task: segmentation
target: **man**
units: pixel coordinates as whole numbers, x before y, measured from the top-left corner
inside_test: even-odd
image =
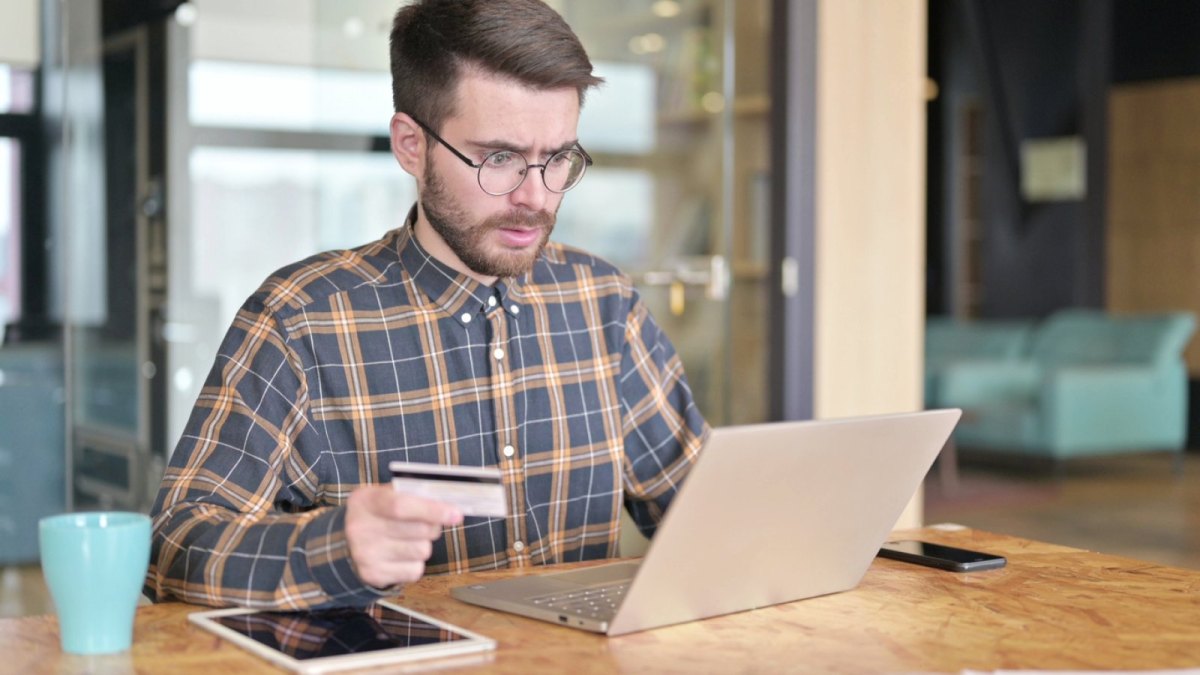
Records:
[[[322,254],[277,271],[242,305],[166,472],[154,509],[154,540],[146,594],[206,604],[290,608],[367,604],[429,574],[613,557],[624,504],[645,534],[651,534],[698,453],[709,429],[693,401],[678,358],[626,278],[602,260],[548,241],[563,194],[580,181],[591,161],[575,135],[586,89],[599,84],[580,42],[561,18],[538,0],[423,0],[398,11],[390,38],[395,112],[390,126],[393,155],[418,184],[418,200],[405,225],[366,247]],[[501,468],[510,515],[506,518],[465,518],[451,505],[395,492],[389,485],[388,463],[395,460]]]

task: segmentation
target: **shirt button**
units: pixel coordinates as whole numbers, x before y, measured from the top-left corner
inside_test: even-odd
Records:
[[[523,551],[525,547],[524,543],[520,541],[516,541],[513,545],[514,551],[519,552]]]
[[[496,348],[493,353],[494,358],[499,361],[503,359],[505,354],[504,350],[501,348]]]
[[[512,305],[510,308],[511,313],[515,315],[520,313],[520,307],[517,305]]]
[[[491,295],[488,299],[488,305],[493,307],[496,306],[497,302],[495,297]]]
[[[461,315],[461,319],[463,323],[470,323],[472,319],[472,318],[471,314],[467,313],[465,313]]]
[[[515,453],[514,447],[510,445],[506,445],[503,449],[503,453],[505,457],[512,457]]]

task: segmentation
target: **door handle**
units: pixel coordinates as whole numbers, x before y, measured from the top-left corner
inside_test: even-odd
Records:
[[[730,279],[727,261],[723,255],[697,256],[680,259],[672,268],[666,269],[648,270],[641,273],[632,275],[636,283],[646,286],[671,287],[673,294],[681,293],[688,286],[699,286],[704,287],[707,299],[719,301],[727,299],[729,290]]]

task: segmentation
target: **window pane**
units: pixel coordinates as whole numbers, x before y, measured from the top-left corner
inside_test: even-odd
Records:
[[[0,341],[3,334],[3,327],[20,317],[20,205],[19,201],[20,189],[20,149],[17,141],[7,138],[0,138]]]
[[[589,170],[578,187],[565,195],[558,214],[558,219],[553,238],[558,241],[583,248],[624,268],[636,269],[648,263],[654,204],[653,179],[649,172],[636,170],[606,169],[597,166]]]
[[[591,152],[621,153],[644,155],[653,152],[656,143],[655,130],[656,115],[655,104],[655,73],[651,67],[641,64],[596,61],[595,72],[606,80],[600,89],[589,94],[580,117],[579,138],[582,145]]]
[[[0,113],[27,113],[33,110],[33,88],[34,80],[32,71],[17,68],[4,64],[0,64]]]
[[[224,330],[243,301],[273,270],[321,251],[364,244],[401,225],[415,199],[415,185],[388,154],[345,153],[282,149],[197,147],[191,154],[193,220],[192,241],[186,244],[190,259],[192,294],[218,298],[220,306],[217,330]]]
[[[230,62],[196,61],[191,64],[189,75],[189,113],[192,124],[202,126],[300,131],[344,132],[387,135],[392,112],[390,74],[386,72],[369,72]]]

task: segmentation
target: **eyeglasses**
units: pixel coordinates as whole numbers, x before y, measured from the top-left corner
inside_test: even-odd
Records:
[[[530,164],[521,153],[509,150],[501,150],[488,153],[478,165],[451,145],[420,120],[412,118],[420,127],[467,165],[477,170],[479,187],[485,192],[494,196],[503,196],[516,190],[523,184],[529,169],[540,169],[544,186],[553,193],[564,193],[579,184],[587,168],[594,163],[590,156],[577,142],[575,148],[560,151],[552,155],[542,164]]]

